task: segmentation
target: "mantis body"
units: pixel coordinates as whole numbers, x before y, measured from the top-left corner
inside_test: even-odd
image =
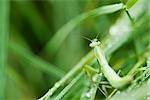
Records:
[[[128,75],[123,77],[120,77],[110,66],[107,61],[104,53],[100,46],[100,41],[96,40],[98,39],[93,39],[95,40],[92,40],[89,46],[93,48],[94,48],[94,53],[96,57],[97,58],[99,63],[101,67],[102,72],[112,86],[118,89],[119,89],[130,83],[132,79],[132,77]]]

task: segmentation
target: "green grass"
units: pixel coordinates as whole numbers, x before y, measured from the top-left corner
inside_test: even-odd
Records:
[[[20,47],[15,43],[10,43],[9,48],[10,46],[11,51],[15,53],[15,54],[19,56],[19,58],[21,58],[25,60],[25,61],[29,63],[29,62],[33,62],[30,64],[42,71],[46,73],[54,76],[55,77],[59,77],[59,78],[63,76],[64,74],[64,72],[59,69],[55,66],[51,64],[49,64],[49,63],[45,61],[33,54],[29,51],[25,49]]]
[[[47,44],[45,48],[45,52],[51,51],[52,53],[57,51],[57,50],[60,46],[61,44],[73,29],[80,23],[89,17],[96,17],[101,15],[106,14],[112,13],[120,10],[124,8],[123,4],[121,3],[119,4],[111,5],[103,7],[98,8],[93,10],[93,11],[86,12],[80,15],[79,15],[75,18],[70,21],[64,26],[59,30],[58,30],[52,38]]]
[[[101,99],[116,100],[122,100],[126,99],[130,100],[139,100],[149,97],[150,72],[149,68],[150,46],[150,34],[148,4],[146,0],[79,0],[61,0],[38,1],[34,0],[26,1],[12,1],[2,0],[0,3],[0,47],[0,99],[5,100],[11,100],[13,99],[18,100],[22,99],[29,100],[35,99],[44,100],[97,100]],[[132,81],[128,85],[121,89],[116,89],[107,79],[101,70],[101,64],[97,60],[92,48],[89,47],[90,41],[84,39],[83,36],[92,39],[96,38],[97,34],[99,34],[97,38],[101,43],[102,50],[106,56],[107,62],[117,74],[122,77],[126,75],[130,75],[134,76]]]
[[[2,0],[0,4],[0,14],[1,12],[0,20],[1,24],[0,25],[0,82],[1,80],[0,85],[0,98],[3,100],[5,96],[6,91],[5,90],[6,86],[5,88],[6,84],[5,86],[6,82],[6,66],[7,60],[6,62],[7,56],[8,39],[9,29],[9,2],[6,0]]]

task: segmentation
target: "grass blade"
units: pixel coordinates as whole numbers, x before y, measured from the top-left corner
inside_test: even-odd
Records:
[[[128,0],[127,4],[126,4],[128,9],[132,7],[138,0]]]
[[[10,46],[11,51],[17,54],[17,56],[18,56],[23,59],[27,61],[33,65],[35,67],[45,72],[50,75],[53,75],[55,77],[59,77],[59,78],[63,76],[64,74],[60,69],[51,64],[50,64],[47,62],[43,60],[37,56],[33,54],[29,51],[23,48],[22,48],[18,45],[14,43],[10,43],[9,48]]]
[[[48,53],[51,51],[52,53],[56,52],[58,48],[59,48],[61,44],[73,29],[80,23],[89,17],[94,17],[99,16],[105,14],[113,13],[120,10],[124,8],[123,4],[121,3],[119,4],[115,4],[102,7],[98,8],[88,12],[86,12],[76,17],[70,21],[55,33],[55,34],[52,38],[47,44],[44,50],[47,54]]]
[[[81,77],[83,74],[84,73],[81,73],[73,79],[63,90],[59,93],[55,99],[56,100],[60,100],[71,88]]]
[[[0,28],[0,82],[1,80],[0,85],[0,98],[3,100],[5,96],[5,80],[6,82],[5,73],[6,75],[5,70],[6,65],[7,51],[7,46],[8,34],[9,30],[8,32],[9,22],[8,23],[9,19],[9,1],[7,0],[1,0],[0,5],[0,14],[1,12],[0,19],[0,23],[1,21]]]

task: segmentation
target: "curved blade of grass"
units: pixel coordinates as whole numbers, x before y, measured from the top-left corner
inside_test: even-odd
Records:
[[[6,81],[5,74],[6,74],[5,71],[6,62],[7,54],[7,44],[9,28],[8,29],[9,25],[9,1],[7,0],[1,0],[0,3],[0,14],[1,12],[0,19],[0,82],[1,80],[0,85],[0,98],[3,100],[4,100],[5,94],[5,79]]]
[[[83,74],[83,72],[82,72],[74,78],[63,90],[59,93],[55,99],[55,100],[59,100],[63,98],[63,97],[71,88],[81,77]]]
[[[138,0],[128,0],[127,5],[126,3],[127,9],[128,9],[132,7]]]
[[[34,83],[38,82],[37,83],[39,84],[37,86],[45,86],[44,78],[42,77],[44,77],[43,74],[43,70],[37,70],[37,68],[31,66],[33,65],[31,64],[27,61],[23,61],[22,58],[20,61],[19,59],[20,69],[21,67],[24,73],[25,73],[24,76],[24,78],[25,76],[27,80],[32,83],[32,82]],[[20,33],[21,33],[17,28],[13,26],[12,30],[11,28],[10,36],[10,40],[16,42],[14,43],[19,43],[19,46],[20,44],[22,48],[26,48],[26,50],[31,50],[31,49],[25,40],[21,35]],[[13,59],[9,61],[18,63],[18,60],[16,59],[16,61],[12,61]],[[36,82],[38,81],[36,80],[40,80],[41,81]],[[18,58],[19,57],[14,57],[14,58]],[[36,88],[36,85],[34,85],[35,86]]]
[[[120,4],[115,4],[101,7],[88,12],[82,14],[76,17],[70,21],[55,33],[55,34],[49,42],[48,40],[48,42],[45,48],[44,47],[44,52],[45,52],[48,54],[51,50],[51,54],[52,53],[56,52],[58,48],[59,48],[61,44],[69,34],[76,26],[87,18],[90,17],[94,17],[99,16],[105,14],[113,13],[120,10],[124,8],[124,6],[121,2]]]
[[[15,43],[11,43],[9,44],[9,48],[10,48],[12,52],[16,53],[16,55],[22,59],[26,60],[27,61],[32,65],[40,70],[44,71],[45,72],[50,75],[54,75],[52,76],[57,77],[59,78],[63,76],[64,74],[64,72],[55,66],[43,60],[37,56],[33,54],[29,51],[21,47]]]
[[[84,85],[85,87],[85,82],[87,82],[85,76],[84,78],[85,75],[84,73],[84,76],[81,77],[75,85],[71,88],[67,94],[66,93],[62,100],[67,100],[73,97],[73,96],[77,96],[73,94],[77,92],[76,91],[83,91]],[[82,89],[80,88],[83,87]],[[80,93],[81,96],[81,92]],[[73,100],[72,98],[71,100]],[[79,97],[80,97],[80,96],[79,95]]]

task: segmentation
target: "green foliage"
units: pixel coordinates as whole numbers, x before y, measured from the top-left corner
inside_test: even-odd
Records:
[[[80,23],[89,17],[96,17],[101,15],[106,14],[112,13],[117,11],[123,9],[124,5],[123,7],[123,4],[119,3],[121,4],[116,4],[103,7],[98,8],[88,12],[82,13],[84,14],[79,15],[75,18],[70,21],[59,30],[57,31],[50,41],[50,43],[49,41],[46,47],[45,46],[46,52],[52,51],[50,52],[56,52],[56,51],[61,44],[73,29]]]
[[[128,0],[126,6],[127,4],[127,7],[128,9],[132,7],[138,0]]]
[[[0,14],[1,12],[0,20],[0,24],[1,22],[0,27],[0,82],[1,80],[0,85],[0,99],[4,99],[5,95],[5,89],[6,75],[5,76],[6,72],[6,66],[7,52],[8,36],[9,30],[8,32],[9,28],[9,2],[6,0],[2,0],[0,3]]]
[[[149,14],[146,0],[128,0],[122,1],[127,3],[122,3],[118,0],[60,0],[38,1],[39,0],[15,1],[1,0],[0,3],[0,47],[0,100],[11,100],[13,99],[18,100],[22,99],[29,100],[35,99],[44,100],[97,100],[101,99],[116,100],[130,99],[135,100],[148,99],[150,94],[149,88],[150,78],[149,58],[150,56],[150,39]],[[133,80],[127,85],[122,88],[117,89],[110,81],[101,68],[105,68],[106,63],[117,76],[123,77],[127,75],[132,76]],[[93,50],[88,46],[90,42],[81,37],[83,36],[91,39],[97,38],[100,42],[100,46],[103,53],[102,55],[98,52],[100,55],[106,57],[103,65],[102,62],[98,62]],[[109,73],[111,79],[116,77]],[[9,36],[9,41],[8,38],[8,32]]]

